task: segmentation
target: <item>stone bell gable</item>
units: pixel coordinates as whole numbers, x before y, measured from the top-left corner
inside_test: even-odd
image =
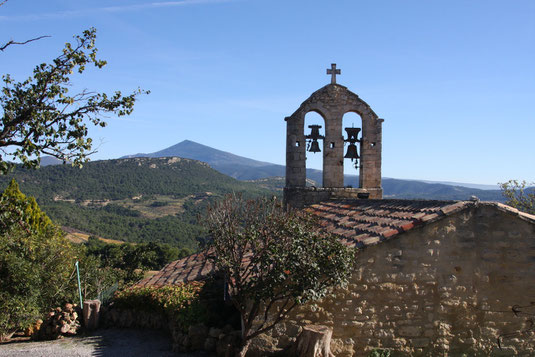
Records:
[[[384,120],[379,118],[369,105],[346,87],[338,84],[334,78],[331,83],[314,92],[293,114],[285,119],[287,124],[286,159],[286,175],[285,200],[290,206],[300,207],[334,197],[346,197],[359,198],[359,193],[371,198],[382,198],[381,176],[382,124]],[[306,168],[307,140],[305,124],[305,115],[310,112],[316,112],[324,119],[325,127],[325,136],[320,144],[323,157],[323,188],[306,188]],[[343,115],[352,111],[362,118],[362,135],[360,141],[359,177],[358,188],[344,188],[344,140]],[[333,64],[334,71],[336,66]]]

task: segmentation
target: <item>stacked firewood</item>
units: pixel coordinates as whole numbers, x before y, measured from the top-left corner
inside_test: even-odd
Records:
[[[59,307],[55,308],[46,315],[45,320],[34,332],[33,338],[41,340],[46,340],[62,338],[65,336],[71,336],[77,334],[81,326],[80,321],[81,312],[79,307],[75,304],[68,303],[64,305],[63,309]]]

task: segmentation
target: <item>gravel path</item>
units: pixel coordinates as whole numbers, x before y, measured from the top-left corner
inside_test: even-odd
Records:
[[[209,357],[206,353],[184,354],[172,353],[169,336],[159,331],[131,329],[103,329],[95,331],[92,335],[74,337],[51,341],[9,343],[0,345],[0,356],[19,357],[97,357],[131,357],[159,356],[166,357]]]

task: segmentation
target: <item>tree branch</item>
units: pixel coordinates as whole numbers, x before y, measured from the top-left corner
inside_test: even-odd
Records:
[[[22,45],[26,44],[30,42],[36,41],[45,38],[50,37],[52,37],[48,35],[45,35],[30,39],[23,42],[18,42],[11,40],[7,42],[7,43],[0,47],[0,51],[4,51],[8,46],[13,45]],[[7,0],[3,1],[5,2],[0,3],[0,6],[4,4]]]

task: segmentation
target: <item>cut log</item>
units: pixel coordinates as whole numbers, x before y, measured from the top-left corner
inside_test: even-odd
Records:
[[[83,304],[83,319],[86,329],[91,330],[98,328],[100,309],[101,304],[100,300],[86,300]]]
[[[330,344],[333,330],[326,326],[318,325],[306,325],[296,340],[295,355],[298,357],[334,357],[330,349]]]

